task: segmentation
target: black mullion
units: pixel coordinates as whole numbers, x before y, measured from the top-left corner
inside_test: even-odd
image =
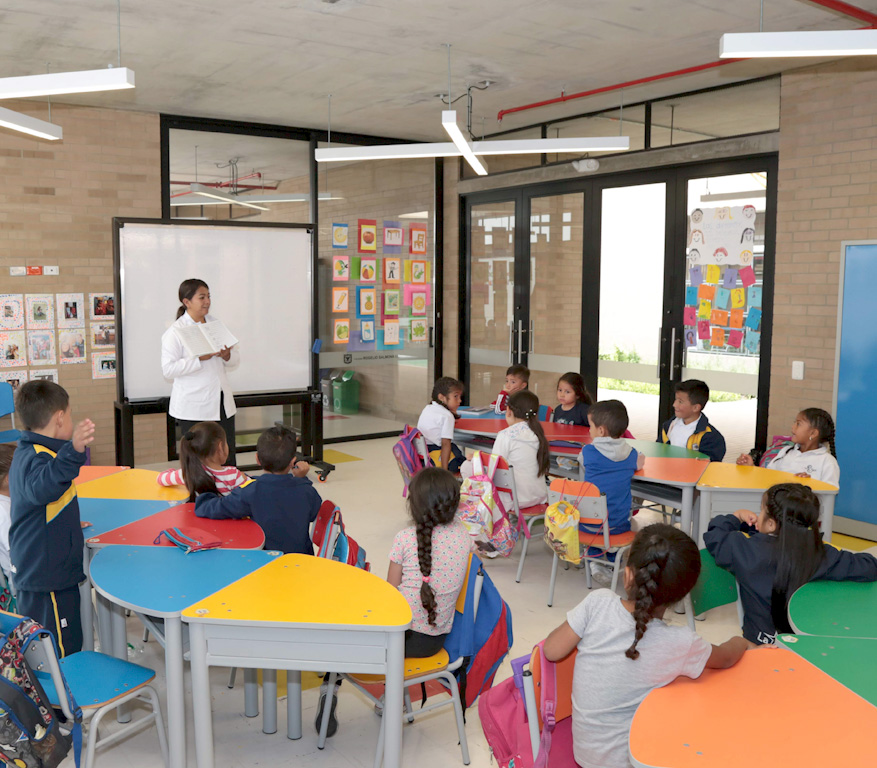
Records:
[[[583,193],[585,197],[584,202],[582,268],[581,346],[580,357],[580,369],[587,388],[596,397],[597,390],[599,355],[600,260],[600,249],[602,214],[602,190],[594,182],[589,182]]]
[[[515,308],[514,318],[515,348],[518,353],[515,361],[527,366],[529,357],[530,280],[531,276],[530,234],[531,230],[531,195],[525,195],[522,190],[515,200],[516,221],[515,266],[514,272],[515,286],[514,294]],[[520,326],[521,332],[517,332]]]

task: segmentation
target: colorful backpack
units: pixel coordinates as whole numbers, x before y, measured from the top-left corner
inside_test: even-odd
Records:
[[[545,514],[545,527],[544,540],[561,560],[578,564],[581,560],[579,532],[580,513],[576,506],[562,498],[548,507]]]
[[[312,539],[313,543],[318,549],[317,556],[348,564],[370,572],[370,564],[366,559],[366,552],[354,539],[347,534],[339,507],[327,499],[322,504],[315,521]]]
[[[79,768],[82,737],[81,724],[82,714],[65,682],[65,690],[57,695],[66,695],[75,719],[70,737],[61,732],[49,699],[25,655],[28,647],[35,638],[46,637],[55,640],[50,633],[32,619],[5,615],[3,624],[7,627],[9,621],[17,621],[4,637],[0,653],[0,753],[0,763],[25,768],[53,768],[63,761],[73,745],[75,764]]]
[[[758,462],[758,466],[767,467],[768,463],[774,459],[780,452],[780,451],[788,446],[794,446],[794,443],[789,436],[774,436],[770,447],[765,450]]]
[[[463,481],[460,492],[458,515],[466,527],[478,551],[489,557],[501,556],[509,557],[518,539],[518,529],[512,526],[493,481],[500,457],[494,454],[490,455],[488,466],[484,469],[481,451],[472,456],[473,475]]]
[[[413,476],[426,466],[424,459],[419,449],[416,441],[423,438],[421,432],[415,428],[406,425],[403,430],[398,440],[394,445],[392,450],[404,482],[403,497],[407,496],[408,486]]]

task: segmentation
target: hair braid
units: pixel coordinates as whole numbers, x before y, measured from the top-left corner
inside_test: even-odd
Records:
[[[661,574],[670,551],[665,542],[658,540],[649,541],[645,562],[635,571],[635,581],[636,587],[634,617],[636,624],[636,629],[634,642],[626,652],[627,657],[636,660],[639,656],[639,652],[636,647],[646,631],[652,612],[657,606],[656,597],[660,588]]]
[[[831,454],[836,458],[835,441],[835,424],[830,414],[825,410],[818,408],[808,408],[801,411],[801,415],[819,432],[819,439],[820,445],[823,441],[828,443]]]

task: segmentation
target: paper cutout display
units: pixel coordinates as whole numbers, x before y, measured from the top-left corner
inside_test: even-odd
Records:
[[[705,340],[709,340],[711,335],[710,324],[708,320],[699,320],[697,324],[697,331],[698,339]]]
[[[398,284],[401,282],[402,264],[402,260],[399,258],[387,257],[384,260],[384,281],[389,284]]]
[[[687,287],[686,286],[685,304],[691,306],[696,306],[697,302],[697,287],[692,285]]]
[[[358,316],[375,316],[377,308],[376,288],[357,287],[357,300]]]
[[[688,326],[692,326],[696,325],[696,311],[695,307],[688,306],[684,308],[683,315],[684,325]]]
[[[49,369],[39,369],[30,372],[30,381],[34,381],[41,380],[48,381],[58,384],[58,369],[54,368]],[[110,377],[114,377],[114,375]]]
[[[727,309],[730,301],[730,290],[723,287],[717,287],[714,302],[715,306],[722,309]]]
[[[713,328],[711,332],[711,340],[710,342],[712,347],[719,347],[725,345],[725,331],[720,328]]]
[[[410,326],[411,331],[410,342],[426,342],[428,339],[428,326],[427,321],[424,317],[423,319],[412,319]]]
[[[431,301],[431,285],[420,285],[406,284],[402,286],[403,294],[403,305],[408,306],[412,306],[412,297],[417,293],[425,293],[427,306]]]
[[[116,377],[116,357],[115,352],[99,352],[92,354],[92,375],[93,379],[108,379]]]
[[[67,364],[86,363],[85,347],[86,349],[85,328],[72,328],[59,330],[58,335],[58,354],[61,364]]]
[[[745,341],[745,347],[748,352],[754,353],[758,353],[760,341],[760,332],[747,329]]]
[[[348,224],[333,223],[332,228],[332,247],[336,249],[346,249],[348,246]]]
[[[24,330],[25,326],[24,315],[24,296],[20,294],[4,294],[0,296],[0,330]]]
[[[712,309],[711,302],[707,300],[701,300],[699,304],[697,316],[700,319],[709,319],[711,315]]]
[[[762,307],[762,287],[752,285],[747,290],[747,300],[750,307]]]
[[[376,282],[377,270],[377,262],[375,258],[362,258],[360,262],[359,279],[363,282]]]
[[[730,267],[726,267],[723,276],[723,281],[722,283],[724,288],[730,290],[736,287],[738,273],[737,269]]]
[[[14,392],[17,391],[21,384],[28,382],[28,374],[27,370],[13,370],[11,371],[0,371],[0,381],[4,381],[10,384]]]
[[[333,267],[332,272],[334,281],[347,281],[350,277],[350,259],[346,256],[335,256],[333,259]]]
[[[729,314],[727,311],[717,310],[713,310],[710,318],[712,325],[725,326],[729,325]]]
[[[700,265],[694,265],[689,270],[689,279],[690,285],[695,286],[699,286],[703,282],[702,269]]]
[[[427,262],[420,260],[411,260],[410,265],[411,276],[410,278],[412,283],[417,284],[425,284],[427,281]]]
[[[753,252],[750,250],[744,250],[740,252],[739,259],[739,264],[751,264],[753,257]]]
[[[18,367],[27,365],[27,358],[26,335],[24,331],[0,331],[0,367]]]
[[[89,295],[89,303],[91,311],[91,316],[93,320],[102,320],[113,319],[115,315],[114,302],[114,294],[110,293],[97,294],[96,292]]]
[[[334,334],[333,341],[337,344],[345,344],[349,342],[350,332],[350,322],[348,318],[336,319],[334,322]]]
[[[377,246],[377,229],[376,220],[358,219],[358,226],[359,230],[358,247],[358,253],[372,253],[376,252]]]
[[[719,266],[712,264],[707,266],[706,271],[706,282],[713,284],[717,284],[719,282],[721,273]]]
[[[747,328],[757,332],[759,327],[762,313],[760,309],[756,308],[751,308],[748,313],[745,324]]]
[[[697,342],[696,335],[696,331],[693,329],[686,329],[684,335],[686,348],[696,347]]]
[[[115,322],[94,322],[90,324],[91,347],[95,348],[114,348],[116,339],[115,332]]]
[[[744,313],[742,309],[735,309],[730,311],[730,320],[729,325],[733,328],[742,328],[744,321]]]
[[[427,296],[425,292],[421,291],[412,293],[411,302],[412,315],[425,315],[427,312]]]
[[[26,325],[28,329],[52,329],[54,326],[54,315],[53,298],[51,294],[30,294],[26,296]]]
[[[731,330],[728,335],[728,346],[738,349],[742,346],[744,335],[742,331],[738,330]]]
[[[698,298],[701,300],[705,300],[712,301],[715,295],[716,290],[716,286],[703,283],[698,288]]]
[[[84,299],[84,294],[56,294],[57,324],[58,328],[67,328],[84,326],[87,311]]]
[[[756,278],[752,266],[746,266],[741,269],[739,274],[740,274],[741,281],[744,287],[748,287],[754,285],[756,281]]]
[[[414,223],[409,226],[410,244],[410,255],[426,255],[427,251],[427,225]]]
[[[404,231],[399,222],[385,220],[383,223],[383,252],[385,255],[392,254],[401,254],[404,240]]]
[[[688,259],[690,264],[709,265],[745,265],[751,263],[755,232],[754,227],[756,215],[754,205],[744,206],[719,206],[712,208],[696,209],[690,214],[689,223]]]
[[[384,313],[388,315],[399,315],[400,307],[401,298],[399,290],[388,290],[384,292]]]
[[[55,335],[54,331],[28,331],[27,339],[28,343],[28,358],[31,365],[54,365],[56,360],[55,345]]]
[[[332,292],[333,293],[332,310],[333,313],[344,313],[348,312],[349,296],[349,292],[348,288],[341,288],[335,287]]]
[[[741,308],[745,306],[745,292],[743,288],[738,288],[731,291],[731,304],[732,308]]]
[[[360,337],[363,342],[373,342],[375,339],[375,328],[373,320],[363,320],[360,325]]]
[[[387,320],[384,325],[383,334],[383,345],[395,345],[399,344],[400,338],[400,326],[398,320]]]

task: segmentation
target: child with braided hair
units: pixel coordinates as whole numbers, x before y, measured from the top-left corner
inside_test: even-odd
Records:
[[[583,768],[629,768],[629,730],[636,709],[651,690],[666,685],[681,675],[697,679],[705,668],[727,668],[736,663],[747,649],[746,640],[737,636],[716,647],[685,627],[665,624],[662,618],[668,607],[684,598],[696,583],[701,565],[697,546],[688,535],[668,524],[653,524],[639,531],[632,543],[624,573],[625,599],[607,589],[596,589],[567,614],[567,620],[545,639],[543,650],[547,659],[558,662],[577,648],[572,689],[572,730],[575,761]]]
[[[397,533],[392,546],[387,581],[401,591],[411,606],[413,617],[411,629],[406,631],[405,657],[424,658],[439,652],[452,625],[456,601],[465,579],[471,542],[467,529],[455,517],[459,501],[459,483],[449,471],[436,467],[422,469],[414,477],[408,487],[408,506],[414,524]]]
[[[713,518],[704,537],[705,545],[720,566],[730,571],[737,579],[744,611],[743,636],[753,644],[774,644],[777,632],[792,632],[788,617],[788,602],[794,592],[809,581],[818,579],[866,582],[877,580],[877,560],[871,554],[843,551],[823,542],[818,526],[820,505],[819,499],[809,487],[795,483],[781,483],[773,486],[763,494],[760,515],[746,509]]]

